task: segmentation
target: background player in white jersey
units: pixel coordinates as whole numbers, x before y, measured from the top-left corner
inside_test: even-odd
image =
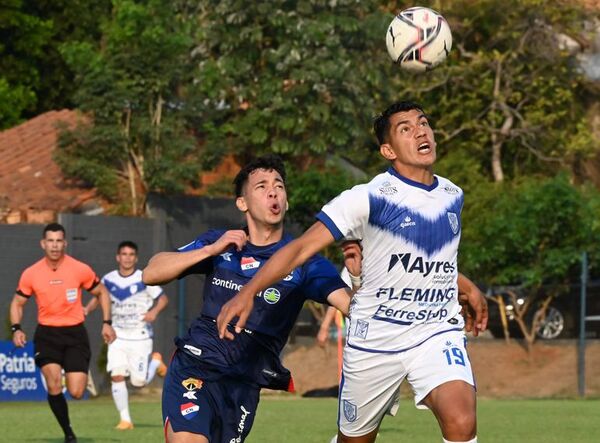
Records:
[[[338,442],[374,442],[382,417],[394,404],[401,383],[406,377],[413,388],[417,405],[430,408],[438,420],[445,441],[476,443],[476,400],[473,376],[465,346],[462,319],[459,314],[457,255],[460,236],[460,217],[463,201],[463,191],[448,180],[433,174],[433,165],[436,159],[436,146],[433,131],[420,105],[409,102],[399,102],[389,107],[376,119],[374,127],[380,146],[380,154],[391,163],[390,168],[367,183],[348,190],[327,204],[317,216],[318,221],[297,240],[278,251],[221,311],[217,319],[220,336],[232,339],[233,335],[227,330],[227,324],[237,315],[236,333],[242,328],[252,308],[254,294],[280,278],[314,254],[336,240],[360,240],[363,249],[362,286],[353,298],[340,392]],[[487,322],[486,302],[479,292],[473,291],[469,302],[475,309],[475,330],[484,330]]]
[[[107,361],[107,370],[111,375],[113,400],[120,414],[120,421],[115,429],[124,430],[133,429],[133,424],[129,413],[128,394],[125,378],[129,376],[131,384],[136,387],[141,387],[150,383],[156,374],[164,376],[167,368],[158,352],[152,353],[153,345],[152,337],[153,333],[152,323],[156,320],[157,316],[168,304],[168,298],[160,286],[146,286],[142,280],[142,271],[136,268],[138,257],[138,246],[132,241],[123,241],[118,246],[116,258],[118,269],[110,272],[102,278],[102,282],[107,288],[111,296],[113,314],[112,319],[117,338],[108,348]],[[96,303],[92,300],[85,308],[88,313],[95,308]]]

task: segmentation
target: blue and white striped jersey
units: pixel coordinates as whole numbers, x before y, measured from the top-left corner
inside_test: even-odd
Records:
[[[417,346],[433,336],[451,330],[461,330],[464,324],[457,298],[457,254],[461,231],[460,216],[463,204],[463,191],[444,177],[435,176],[432,186],[427,186],[399,175],[392,167],[385,172],[376,176],[369,183],[356,186],[344,192],[323,207],[317,218],[326,225],[336,239],[360,240],[363,248],[362,275],[362,286],[352,299],[348,340],[349,346],[371,352],[396,353]]]

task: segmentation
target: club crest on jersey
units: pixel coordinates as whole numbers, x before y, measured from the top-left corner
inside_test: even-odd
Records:
[[[180,407],[181,415],[187,420],[192,420],[190,419],[194,418],[197,414],[198,416],[199,406],[191,402],[187,402],[189,403],[181,404]]]
[[[457,214],[452,212],[448,212],[447,214],[450,226],[454,234],[457,234],[459,230],[459,222]]]
[[[343,407],[344,415],[347,421],[349,422],[353,422],[356,420],[357,416],[357,409],[356,405],[347,400],[343,400]]]
[[[260,262],[252,257],[242,257],[240,262],[242,271],[243,270],[249,270],[258,268],[260,266]]]
[[[270,304],[274,304],[278,302],[281,296],[281,295],[280,291],[275,288],[267,288],[263,293],[263,298],[266,302]]]
[[[129,289],[131,294],[134,294],[138,292],[138,288],[136,284],[134,284],[129,287]]]
[[[189,378],[184,380],[183,380],[181,384],[189,391],[193,391],[198,389],[202,389],[203,381],[198,379],[193,378]]]
[[[368,321],[358,319],[356,325],[354,333],[354,336],[364,339],[366,339],[368,331],[369,325]]]
[[[397,193],[398,192],[396,187],[391,185],[391,183],[386,181],[382,185],[379,189],[380,193],[384,195],[392,195]]]

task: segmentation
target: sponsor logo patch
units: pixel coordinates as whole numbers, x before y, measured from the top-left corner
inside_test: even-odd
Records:
[[[77,299],[78,294],[78,290],[76,289],[67,289],[66,292],[66,296],[67,302],[72,303],[76,301]]]
[[[182,385],[189,391],[198,390],[196,389],[201,389],[204,382],[200,380],[195,378],[189,378],[187,379],[182,381]]]
[[[281,296],[280,291],[275,288],[269,288],[264,291],[263,296],[264,300],[268,303],[270,304],[274,304],[278,302]]]
[[[190,420],[194,418],[198,414],[199,408],[199,406],[191,402],[190,402],[180,405],[181,414],[186,420]]]
[[[199,356],[202,354],[202,350],[191,345],[187,344],[185,346],[184,344],[184,349],[188,350],[188,351],[194,355]]]

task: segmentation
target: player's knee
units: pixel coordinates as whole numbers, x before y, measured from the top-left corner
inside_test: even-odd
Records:
[[[138,377],[131,376],[130,378],[130,382],[132,386],[139,388],[145,386],[146,382],[146,380],[141,378],[136,378]]]
[[[469,441],[475,437],[476,433],[476,419],[474,414],[456,414],[444,423],[443,428],[444,437],[450,441],[463,442]]]
[[[69,388],[68,391],[70,395],[73,399],[81,399],[83,396],[85,389],[83,388]]]

